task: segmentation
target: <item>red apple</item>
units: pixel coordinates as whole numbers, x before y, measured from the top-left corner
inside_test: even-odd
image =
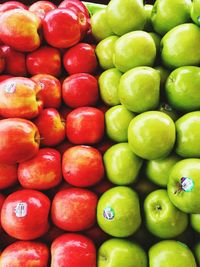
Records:
[[[62,171],[64,179],[70,184],[75,186],[84,187],[92,186],[98,182],[103,178],[104,174],[104,167],[101,153],[96,149],[92,147],[88,146],[84,146],[78,145],[80,146],[75,146],[68,149],[65,152],[62,159]]]
[[[25,161],[33,157],[37,154],[39,148],[40,140],[40,136],[37,127],[31,121],[23,119],[17,118],[12,118],[8,119],[4,119],[0,120],[0,163],[13,164]]]
[[[37,32],[39,28],[40,24],[40,20],[35,14],[30,12],[30,11],[22,9],[15,9],[4,12],[0,17],[0,38],[3,43],[10,46],[15,49],[24,52],[32,51],[36,49],[40,46],[40,38],[38,32]]]
[[[31,79],[37,83],[41,88],[40,95],[43,101],[43,104],[45,108],[59,108],[61,104],[61,85],[59,80],[53,76],[52,75],[44,74],[40,74],[33,76]]]
[[[75,108],[72,112],[71,111],[67,117],[66,122],[66,134],[70,142],[76,144],[95,144],[99,142],[100,142],[103,137],[104,133],[104,113],[96,108],[90,107],[81,107],[76,109]]]
[[[21,267],[28,267],[32,266],[37,267],[47,267],[48,265],[49,255],[49,251],[48,246],[44,244],[39,242],[27,241],[17,241],[10,245],[6,248],[3,251],[0,258],[0,266],[4,267],[8,266]]]
[[[43,27],[44,37],[48,44],[58,48],[67,48],[78,43],[80,41],[81,35],[79,19],[75,12],[72,10],[63,8],[59,8],[48,12],[44,18],[43,23]]]
[[[30,119],[36,117],[42,109],[43,103],[40,98],[40,94],[41,88],[37,83],[28,78],[20,77],[12,77],[14,78],[7,79],[0,84],[0,116],[7,118],[23,118]]]
[[[0,193],[0,213],[3,205],[3,203],[5,199],[4,195]],[[0,230],[2,230],[1,224],[1,220],[0,223]]]
[[[92,192],[86,189],[78,188],[69,188],[64,190],[59,191],[55,196],[52,202],[51,213],[51,217],[54,224],[58,227],[66,231],[81,231],[89,228],[95,224],[96,220],[96,208],[98,199],[96,195]]]
[[[57,77],[60,75],[61,71],[61,57],[59,49],[48,46],[42,46],[36,50],[27,54],[26,60],[27,68],[28,72],[32,75],[41,74],[49,74]]]
[[[78,234],[68,233],[69,234],[64,234],[54,240],[51,246],[51,252],[52,258],[51,263],[51,267],[96,267],[96,249],[93,242],[88,238],[83,235]]]
[[[72,108],[74,108],[86,106],[93,106],[97,103],[99,95],[98,87],[98,83],[95,77],[89,74],[85,73],[78,73],[80,74],[75,74],[70,76],[65,79],[62,85],[62,96],[65,103],[67,105]]]
[[[0,163],[0,190],[10,187],[16,184],[18,180],[17,172],[17,168],[18,170],[17,164],[10,164]]]
[[[51,148],[44,148],[40,149],[35,157],[25,162],[19,164],[18,171],[18,179],[22,187],[29,189],[44,190],[50,189],[51,188],[57,185],[61,182],[62,178],[61,167],[61,157],[60,153],[56,150]]]
[[[9,11],[7,10],[20,9],[28,9],[28,7],[22,3],[18,1],[8,1],[10,2],[6,2],[0,5],[0,15],[4,12]]]
[[[5,67],[5,57],[3,53],[1,46],[0,48],[0,73],[2,73],[4,71]]]
[[[0,74],[0,82],[4,81],[4,80],[14,77],[11,75],[6,75],[2,74],[1,76]]]
[[[98,65],[94,47],[92,45],[85,43],[79,43],[71,48],[67,50],[67,51],[64,55],[63,59],[63,63],[66,70],[70,75],[77,73],[88,73],[93,74],[96,70]]]
[[[41,145],[46,146],[55,146],[62,142],[65,138],[65,124],[60,116],[59,112],[56,109],[52,108],[47,108],[43,110],[42,110],[40,114],[34,121],[35,125],[37,126],[41,137]]]
[[[48,230],[49,226],[48,218],[50,207],[50,201],[47,196],[40,192],[35,190],[23,189],[25,190],[20,190],[13,193],[8,196],[4,201],[1,212],[1,221],[3,229],[11,236],[18,239],[23,240],[30,240],[38,238],[44,234]]]
[[[56,5],[55,5],[49,1],[36,1],[36,2],[29,6],[29,11],[33,12],[36,15],[42,20],[49,11],[52,10],[56,9]]]

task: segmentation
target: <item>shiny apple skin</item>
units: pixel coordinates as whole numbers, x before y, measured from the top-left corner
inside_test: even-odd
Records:
[[[43,20],[46,14],[50,11],[56,9],[56,5],[55,5],[49,1],[36,1],[36,2],[31,5],[30,5],[28,9],[42,20]]]
[[[18,167],[17,164],[10,164],[0,163],[0,190],[5,189],[16,184],[18,180],[17,171]]]
[[[27,6],[22,3],[21,3],[18,1],[8,1],[10,2],[6,2],[1,5],[0,6],[0,14],[7,11],[15,9],[23,9],[27,10],[28,8]]]

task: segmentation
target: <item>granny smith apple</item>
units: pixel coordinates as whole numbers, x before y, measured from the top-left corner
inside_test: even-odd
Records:
[[[200,240],[195,246],[194,250],[197,262],[198,266],[200,266]]]
[[[112,30],[115,34],[120,36],[128,32],[136,30],[142,30],[144,26],[146,18],[144,6],[142,0],[111,0],[108,5],[107,8],[107,20]]]
[[[122,105],[117,105],[113,107],[106,111],[105,116],[106,133],[111,140],[118,142],[127,142],[128,140],[128,127],[130,122],[135,116],[133,113],[128,110]]]
[[[196,158],[185,159],[181,160],[174,165],[171,171],[168,182],[168,194],[170,199],[175,206],[182,211],[188,213],[200,213],[200,159]]]
[[[110,36],[104,39],[98,43],[95,50],[99,63],[100,67],[105,70],[110,68],[114,68],[113,60],[113,56],[114,46],[115,43],[119,37],[114,35],[112,36]]]
[[[160,89],[160,76],[158,72],[154,69],[150,67],[144,67],[136,67],[130,70],[123,74],[120,80],[118,91],[118,93],[121,104],[125,106],[129,110],[136,113],[140,113],[146,111],[156,109],[159,103]]]
[[[132,120],[129,125],[128,130],[128,141],[131,148],[134,153],[140,157],[145,159],[150,160],[156,159],[168,156],[172,150],[175,142],[175,125],[172,119],[166,114],[162,112],[158,111],[148,111],[138,115],[134,118]]]
[[[171,106],[178,110],[186,112],[192,111],[200,109],[200,92],[199,88],[200,82],[200,67],[194,66],[184,66],[178,68],[171,72],[167,79],[165,86],[165,90],[167,98],[168,101]]]
[[[142,159],[135,155],[130,148],[128,143],[119,143],[110,147],[105,153],[103,157],[106,174],[108,179],[113,183],[119,185],[127,185],[133,183],[136,179],[138,175],[140,169],[142,165]]]
[[[180,116],[177,111],[173,108],[167,103],[163,102],[161,102],[158,110],[166,114],[171,117],[171,119],[175,122]],[[162,94],[162,91],[161,92]]]
[[[125,72],[135,67],[140,66],[153,66],[156,56],[156,46],[154,41],[150,34],[144,31],[133,31],[123,35],[116,42],[114,48],[113,58],[113,62],[116,68],[120,70],[121,72]]]
[[[191,8],[191,17],[194,23],[196,23],[199,27],[200,25],[200,0],[193,0]]]
[[[99,78],[99,87],[101,98],[108,106],[114,106],[120,104],[119,98],[118,95],[118,88],[121,76],[122,76],[122,74],[118,69],[114,68],[107,70],[102,73]]]
[[[105,241],[100,247],[98,251],[98,255],[97,262],[98,267],[146,267],[148,266],[147,261],[147,256],[145,250],[137,244],[125,239],[113,238],[112,239]]]
[[[200,129],[200,111],[193,111],[195,112],[190,112],[184,115],[177,120],[175,124],[176,126],[177,136],[177,140],[175,150],[176,148],[176,153],[181,156],[186,158],[193,157],[200,157],[200,133],[199,135]]]
[[[181,158],[178,156],[174,154],[172,154],[168,156],[163,158],[152,160],[147,161],[145,171],[147,178],[154,183],[162,187],[167,187],[168,179],[172,168]]]
[[[200,28],[196,25],[192,23],[185,23],[175,27],[165,34],[161,41],[161,58],[163,63],[167,68],[174,69],[183,66],[188,66],[192,65],[197,66],[200,64]]]
[[[161,35],[163,35],[176,26],[190,21],[190,14],[191,0],[156,0],[153,7],[151,15],[151,20],[154,31]]]
[[[101,196],[97,205],[97,220],[98,224],[102,230],[112,236],[117,237],[127,237],[132,235],[139,227],[141,223],[141,219],[139,199],[137,194],[134,190],[129,187],[123,186],[118,186],[112,188],[108,190]]]
[[[153,234],[158,237],[166,239],[167,238],[172,238],[177,236],[185,231],[187,227],[188,223],[188,216],[186,213],[182,212],[175,207],[170,200],[167,193],[167,190],[163,189],[158,189],[148,195],[145,199],[144,203],[144,207],[145,223],[148,230]]]
[[[200,233],[200,214],[191,214],[190,216],[190,220],[192,228],[197,232]]]
[[[144,7],[145,12],[146,20],[143,30],[149,32],[153,31],[153,29],[151,19],[151,14],[153,7],[153,5],[151,4],[145,4]]]
[[[186,244],[173,240],[166,240],[158,242],[149,249],[149,267],[197,267],[194,256],[190,249],[188,248]]]

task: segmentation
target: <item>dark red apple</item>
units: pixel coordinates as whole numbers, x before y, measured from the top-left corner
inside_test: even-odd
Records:
[[[0,48],[0,73],[2,73],[4,71],[5,67],[5,57],[3,53],[1,46]]]
[[[16,184],[18,180],[17,172],[17,168],[18,170],[17,164],[10,164],[0,163],[0,190],[10,187]]]
[[[4,81],[4,80],[14,77],[11,75],[2,74],[1,76],[0,74],[0,82]]]
[[[42,20],[49,11],[52,10],[56,9],[56,4],[55,6],[52,2],[48,1],[36,1],[36,2],[29,6],[29,11],[33,12],[36,15]]]

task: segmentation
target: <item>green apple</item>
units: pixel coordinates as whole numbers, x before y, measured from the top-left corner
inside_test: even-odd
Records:
[[[113,59],[113,57],[114,45],[118,38],[120,37],[112,35],[114,36],[110,36],[104,39],[98,43],[95,50],[99,63],[100,67],[105,70],[107,69],[114,68]]]
[[[191,17],[194,23],[196,23],[199,27],[200,25],[200,0],[193,0],[191,8]]]
[[[200,111],[196,111],[185,114],[177,120],[175,124],[176,126],[177,136],[177,140],[175,149],[177,154],[185,158],[194,157],[200,157],[200,134],[199,136],[200,128]]]
[[[111,0],[108,5],[107,8],[107,20],[112,30],[115,34],[120,36],[128,32],[138,30],[142,30],[144,27],[146,18],[144,6],[142,0]]]
[[[158,72],[154,69],[150,67],[136,67],[123,74],[120,80],[118,92],[120,101],[122,105],[123,105],[129,110],[136,113],[140,113],[145,111],[152,110],[157,108],[159,103],[160,89],[160,76]]]
[[[190,14],[191,0],[156,0],[154,4],[153,9],[151,15],[151,20],[154,31],[163,36],[163,35],[176,26],[190,21]]]
[[[165,240],[159,242],[152,246],[149,250],[149,267],[197,267],[194,256],[190,249],[187,246],[187,245],[178,241],[172,240]]]
[[[168,101],[171,106],[178,110],[187,112],[191,111],[198,110],[200,109],[200,92],[199,88],[200,80],[200,67],[194,66],[184,66],[178,68],[171,72],[166,82],[165,87],[166,96]]]
[[[156,46],[154,41],[150,34],[144,31],[133,31],[126,34],[125,34],[118,39],[115,44],[113,56],[113,62],[116,68],[120,70],[121,72],[125,72],[135,67],[140,66],[153,66],[156,56]]]
[[[133,153],[128,144],[129,143],[119,143],[110,147],[105,153],[103,157],[106,174],[108,179],[113,183],[119,185],[128,185],[134,182],[136,179],[140,170],[143,161],[137,156]]]
[[[147,161],[145,170],[147,178],[154,183],[162,187],[167,187],[168,179],[172,168],[180,159],[181,158],[176,155],[173,154],[166,157],[158,159],[152,160]]]
[[[179,115],[176,110],[172,108],[169,104],[165,103],[162,103],[161,101],[161,103],[158,110],[166,114],[171,117],[171,119],[175,122],[179,117]]]
[[[144,250],[137,244],[125,239],[112,238],[112,239],[105,241],[100,247],[98,251],[98,255],[97,262],[98,267],[146,267],[148,266],[147,261],[147,256]]]
[[[181,160],[174,165],[171,171],[168,182],[168,194],[170,199],[175,206],[182,211],[188,213],[200,213],[200,159],[194,158],[186,159]]]
[[[141,219],[139,199],[137,194],[134,190],[129,187],[123,186],[117,186],[106,191],[100,198],[97,205],[97,220],[98,224],[102,230],[112,236],[117,237],[127,237],[132,235],[139,227],[141,223]]]
[[[114,34],[109,25],[107,21],[106,10],[104,9],[97,12],[93,15],[92,16],[90,21],[91,23],[92,34],[94,38],[98,41],[100,41],[107,37],[112,35]]]
[[[163,63],[167,68],[174,69],[182,66],[199,65],[200,63],[200,29],[197,25],[190,23],[185,23],[175,27],[165,34],[161,41],[161,58]]]
[[[173,205],[168,196],[167,190],[163,189],[158,189],[148,195],[145,199],[144,203],[144,207],[145,223],[148,230],[153,234],[158,237],[166,239],[167,238],[172,238],[177,236],[185,231],[187,227],[188,223],[188,215],[185,213],[180,211]]]
[[[198,242],[195,246],[194,250],[197,262],[198,266],[200,266],[200,242]]]
[[[192,228],[197,232],[200,233],[200,214],[191,214],[190,216],[190,220]]]
[[[150,4],[146,4],[144,5],[146,20],[143,30],[149,32],[153,31],[153,29],[151,19],[151,14],[153,7],[154,6]]]
[[[127,142],[128,140],[128,127],[130,122],[135,116],[133,113],[128,110],[122,105],[117,105],[113,107],[106,111],[105,116],[106,133],[111,140],[118,142]]]
[[[81,2],[85,5],[89,12],[90,16],[92,16],[96,13],[106,8],[106,5],[102,4],[87,2],[83,1]]]
[[[175,125],[172,119],[166,114],[162,112],[158,111],[148,111],[143,113],[136,116],[130,123],[128,129],[128,141],[133,152],[140,157],[145,159],[150,160],[156,159],[168,156],[173,148],[175,141]]]
[[[120,104],[119,98],[118,95],[118,88],[121,76],[122,76],[122,73],[118,70],[116,68],[112,68],[112,69],[107,70],[102,73],[99,78],[99,87],[101,98],[104,102],[106,104],[109,106],[114,106]]]

